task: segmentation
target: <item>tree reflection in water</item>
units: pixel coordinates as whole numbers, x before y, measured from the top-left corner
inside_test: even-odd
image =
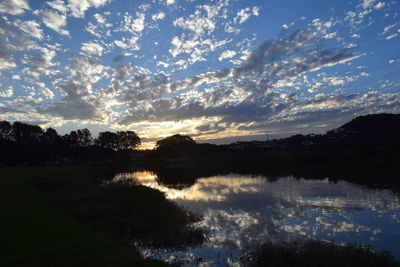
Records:
[[[313,180],[297,179],[293,177],[284,177],[272,180],[261,176],[256,177],[230,174],[232,175],[216,176],[196,179],[193,185],[180,189],[168,187],[162,184],[155,173],[148,171],[117,174],[112,181],[146,185],[166,193],[167,197],[203,216],[202,225],[210,231],[209,242],[201,247],[191,249],[187,251],[167,254],[159,253],[158,257],[174,259],[178,256],[185,256],[192,259],[199,258],[208,259],[208,263],[220,265],[237,260],[241,250],[250,249],[266,241],[279,242],[301,236],[326,240],[334,240],[338,242],[346,242],[368,244],[378,249],[384,249],[393,253],[396,259],[400,259],[400,249],[397,245],[400,241],[400,199],[389,190],[376,190],[343,181],[335,183],[331,182],[327,179],[321,180]]]

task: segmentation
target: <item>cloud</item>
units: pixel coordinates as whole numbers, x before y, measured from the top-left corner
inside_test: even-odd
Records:
[[[146,25],[145,20],[145,13],[136,12],[136,18],[133,18],[127,11],[124,15],[124,20],[121,27],[114,31],[121,32],[126,32],[130,33],[130,36],[124,36],[119,40],[113,40],[113,44],[123,49],[136,50],[140,49],[138,42],[142,35]]]
[[[70,78],[58,85],[58,87],[62,93],[61,99],[55,103],[44,107],[38,107],[37,111],[42,114],[51,114],[49,115],[60,117],[66,120],[84,120],[101,121],[105,113],[103,102],[93,94],[93,85],[97,83],[106,73],[106,69],[99,62],[95,57],[85,57],[74,58],[71,66],[69,66],[70,73]]]
[[[129,12],[113,4],[114,12],[106,12],[102,7],[112,1],[100,0],[49,0],[36,10],[24,17],[0,15],[0,65],[3,89],[12,84],[18,94],[25,94],[12,103],[19,109],[36,111],[35,116],[53,116],[60,121],[72,120],[76,121],[91,120],[123,129],[122,124],[137,127],[148,133],[158,125],[164,124],[163,134],[167,134],[167,127],[203,137],[199,131],[217,135],[262,134],[274,121],[294,126],[298,122],[318,124],[318,116],[346,114],[350,119],[352,113],[362,113],[370,110],[399,110],[391,95],[366,97],[364,93],[349,96],[347,92],[367,92],[374,84],[354,83],[373,72],[366,67],[361,74],[357,68],[358,56],[367,61],[369,45],[363,43],[367,23],[377,22],[375,15],[387,16],[374,30],[381,29],[380,41],[398,36],[393,3],[359,0],[350,12],[345,11],[348,21],[337,18],[306,20],[294,23],[288,21],[276,38],[269,40],[246,27],[262,11],[259,7],[236,5],[236,1],[217,1],[212,3],[183,5],[176,1],[161,11],[155,3],[139,4]],[[382,78],[382,92],[396,92],[395,84],[384,83]],[[376,104],[376,109],[371,104],[359,110],[355,102],[364,100]],[[11,100],[7,99],[6,107],[13,108]],[[386,58],[384,62],[396,63],[393,58]],[[79,42],[71,45],[74,37],[79,37]],[[78,35],[82,29],[86,30],[86,35]],[[392,40],[385,44],[392,45]]]
[[[0,70],[10,69],[16,67],[16,65],[14,61],[13,54],[18,51],[26,51],[38,48],[37,44],[30,39],[31,36],[17,28],[15,24],[10,22],[4,17],[0,17]]]
[[[53,58],[56,56],[56,52],[48,49],[46,48],[40,48],[41,53],[39,54],[32,54],[28,55],[21,60],[21,63],[26,65],[28,66],[23,69],[23,71],[32,76],[38,79],[44,76],[48,76],[57,73],[57,71],[51,70],[51,67],[55,66],[56,64],[52,62]]]
[[[365,10],[366,9],[372,6],[373,4],[376,0],[363,0],[362,6]]]
[[[385,38],[387,40],[393,39],[394,38],[398,36],[398,33],[394,33],[390,35]]]
[[[45,3],[54,9],[64,14],[66,14],[69,10],[68,6],[66,5],[65,4],[63,0],[55,0]]]
[[[37,82],[36,84],[39,88],[41,92],[42,95],[49,99],[53,99],[55,95],[54,94],[51,90],[46,87],[45,83],[41,82]]]
[[[61,14],[58,12],[54,10],[35,10],[33,13],[36,15],[41,16],[44,24],[51,29],[62,35],[66,35],[67,36],[69,35],[69,31],[64,29],[65,26],[66,28],[67,22],[67,17],[65,14]]]
[[[374,7],[374,9],[379,10],[386,6],[385,2],[378,2]]]
[[[71,12],[72,16],[80,18],[84,17],[84,15],[85,11],[92,7],[98,8],[110,2],[110,0],[68,0],[68,6]]]
[[[234,18],[234,22],[240,24],[244,23],[246,21],[250,18],[251,15],[258,16],[259,14],[259,9],[258,7],[254,7],[252,8],[248,7],[243,9],[242,9],[238,12],[236,17]]]
[[[235,70],[235,75],[238,76],[258,75],[262,74],[272,77],[292,77],[307,71],[314,71],[327,66],[331,66],[351,60],[360,56],[345,48],[341,49],[334,48],[326,49],[314,48],[310,47],[318,41],[318,38],[322,38],[326,32],[326,28],[330,25],[325,25],[320,29],[321,23],[314,23],[304,30],[298,30],[286,37],[271,41],[266,41],[252,52],[241,66]],[[297,57],[289,58],[297,54]]]
[[[85,30],[92,34],[98,38],[101,39],[102,37],[111,36],[111,30],[109,30],[113,25],[112,23],[108,23],[106,17],[100,14],[96,13],[93,17],[95,18],[96,22],[96,23],[89,22],[87,26],[86,25]]]
[[[87,42],[89,43],[82,43],[82,45],[81,49],[86,55],[99,57],[100,56],[103,54],[104,48],[100,45],[96,43],[92,42]]]
[[[0,2],[0,13],[7,13],[13,15],[20,15],[24,13],[26,11],[24,10],[29,10],[30,8],[27,0],[4,0]]]
[[[0,91],[0,97],[7,98],[9,98],[13,96],[14,92],[12,86],[9,86],[6,90],[2,91]]]
[[[18,28],[27,34],[37,39],[42,40],[43,38],[43,31],[40,27],[40,26],[37,22],[33,20],[29,21],[24,21],[16,20],[15,23]]]
[[[24,112],[26,111],[10,108],[0,106],[0,114],[3,115],[10,114],[8,115],[21,114],[25,114],[28,112]]]
[[[224,59],[228,59],[234,57],[237,53],[236,51],[232,50],[227,50],[223,51],[221,55],[218,58],[219,61],[223,61]]]
[[[179,70],[187,69],[191,65],[197,62],[206,61],[205,56],[230,42],[231,41],[226,39],[220,40],[216,40],[213,34],[217,27],[217,22],[219,18],[219,14],[226,4],[227,3],[219,3],[216,5],[198,5],[195,12],[187,17],[180,17],[174,20],[173,25],[186,31],[179,36],[174,36],[171,41],[172,46],[169,50],[169,53],[175,58],[180,55],[184,57],[185,53],[191,57],[187,59],[178,59],[174,64],[179,66]]]
[[[144,13],[136,12],[136,18],[134,19],[129,13],[125,13],[124,18],[124,24],[120,31],[124,31],[129,32],[135,34],[137,34],[144,30],[145,26],[145,15]]]
[[[296,79],[305,73],[353,60],[360,56],[346,48],[324,48],[321,43],[333,23],[316,20],[305,28],[282,34],[277,40],[268,40],[253,50],[239,67],[210,72],[179,81],[162,80],[156,81],[142,77],[138,86],[123,89],[121,96],[121,102],[133,101],[127,113],[119,123],[124,124],[138,123],[142,121],[150,121],[155,122],[197,120],[207,118],[214,118],[214,123],[225,123],[225,129],[238,129],[241,125],[249,123],[253,126],[285,114],[297,114],[340,109],[345,107],[357,97],[344,95],[328,96],[319,95],[315,98],[300,98],[300,93],[289,95],[283,99],[276,90],[283,85],[288,86],[296,86],[289,80]],[[323,78],[321,85],[339,86],[354,80],[356,77],[343,77],[338,76]],[[197,89],[208,84],[214,85],[201,91]],[[223,130],[217,127],[213,130]],[[208,127],[202,126],[203,131]]]
[[[160,12],[155,14],[151,16],[153,20],[161,20],[165,18],[165,13],[161,11]]]

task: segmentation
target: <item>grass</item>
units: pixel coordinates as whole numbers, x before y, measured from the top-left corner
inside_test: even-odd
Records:
[[[281,244],[273,244],[269,243],[263,244],[258,250],[245,254],[242,258],[243,266],[263,266],[286,267],[296,266],[299,267],[315,267],[319,266],[334,267],[338,266],[345,267],[351,267],[355,266],[364,267],[377,267],[400,266],[400,263],[394,261],[392,256],[389,252],[383,251],[375,251],[370,247],[350,244],[342,245],[332,242],[313,240],[301,240],[288,242]]]
[[[91,170],[85,167],[12,167],[0,169],[0,230],[0,266],[164,266],[161,262],[150,260],[144,260],[127,242],[116,229],[121,226],[121,222],[112,222],[123,217],[113,218],[110,213],[105,212],[114,209],[117,215],[119,208],[112,205],[130,200],[125,192],[117,201],[111,201],[119,193],[117,188],[104,189],[98,184],[94,186],[95,179],[90,176]],[[149,192],[139,189],[142,200],[147,201],[156,195],[160,198],[155,203],[165,202],[163,208],[168,209],[171,204],[155,192]],[[160,217],[155,216],[147,218],[151,227],[157,226],[160,222],[153,222]],[[143,226],[147,219],[142,217],[137,227],[144,231],[150,229]],[[153,203],[142,203],[144,208],[152,208]],[[109,197],[100,197],[103,190],[108,191]],[[126,205],[123,211],[128,211]],[[107,204],[111,205],[104,209]],[[139,198],[134,199],[139,202]]]

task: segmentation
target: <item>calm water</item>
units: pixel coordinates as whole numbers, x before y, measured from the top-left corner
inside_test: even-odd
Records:
[[[157,182],[157,177],[154,173],[147,171],[117,174],[114,178],[114,182],[122,181],[145,185],[157,189],[166,193],[167,197],[203,216],[201,224],[209,230],[209,242],[200,247],[193,248],[185,252],[163,253],[142,250],[144,254],[170,261],[180,259],[188,265],[199,265],[199,258],[204,260],[203,265],[217,266],[236,265],[241,251],[258,245],[264,241],[278,242],[297,237],[306,237],[343,242],[359,243],[372,245],[377,249],[384,249],[393,253],[396,259],[400,259],[400,198],[388,190],[375,190],[347,182],[333,183],[326,180],[308,180],[285,177],[272,181],[265,177],[258,177],[235,175],[214,176],[197,179],[194,185],[180,190],[167,187]]]

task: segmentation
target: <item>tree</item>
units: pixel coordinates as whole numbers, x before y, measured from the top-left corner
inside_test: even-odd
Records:
[[[178,156],[185,156],[192,155],[195,151],[196,146],[196,142],[189,136],[185,135],[175,134],[175,135],[167,137],[163,139],[156,142],[156,146],[155,148],[157,151],[167,153],[171,155]]]
[[[139,137],[135,132],[131,131],[119,131],[117,132],[118,140],[118,149],[132,149],[136,147],[141,144],[141,141]]]
[[[62,138],[65,143],[69,146],[72,147],[76,147],[80,146],[79,137],[77,133],[77,131],[72,131],[68,134],[65,134]]]
[[[86,128],[82,129],[77,130],[78,139],[80,146],[85,147],[87,147],[92,143],[93,139],[90,131]]]
[[[0,121],[0,140],[8,140],[10,137],[11,132],[12,128],[11,124],[7,121]]]
[[[117,143],[118,137],[117,135],[118,134],[107,131],[103,132],[101,132],[100,131],[99,136],[96,141],[96,145],[97,145],[104,148],[113,149],[118,149],[118,141]]]
[[[132,149],[136,147],[141,143],[140,139],[135,132],[131,131],[118,131],[117,133],[113,133],[108,131],[104,132],[100,132],[99,135],[98,139],[96,140],[96,144],[101,147],[106,148],[117,150],[126,149]]]
[[[61,142],[61,138],[62,139],[58,134],[56,130],[50,127],[51,128],[47,128],[45,132],[42,134],[41,138],[41,142],[49,144],[53,144]]]
[[[39,142],[40,138],[43,133],[43,129],[39,126],[35,125],[31,125],[19,122],[14,122],[12,126],[12,130],[11,135],[14,140],[19,143],[24,143]]]

